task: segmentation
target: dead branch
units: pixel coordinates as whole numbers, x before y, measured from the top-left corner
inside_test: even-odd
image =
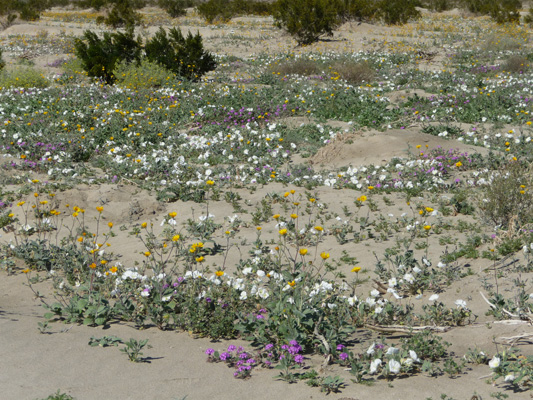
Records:
[[[451,329],[451,326],[428,326],[412,327],[408,327],[396,325],[384,326],[365,324],[366,328],[379,332],[390,333],[414,333],[426,330],[429,330],[433,332],[445,332]]]

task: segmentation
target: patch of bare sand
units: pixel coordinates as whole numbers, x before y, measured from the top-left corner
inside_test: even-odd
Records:
[[[399,129],[391,129],[383,132],[372,130],[365,132],[356,132],[339,135],[327,145],[320,149],[309,161],[313,165],[319,166],[326,169],[333,169],[348,166],[357,166],[365,164],[380,164],[385,163],[396,157],[406,157],[415,150],[417,145],[427,146],[430,150],[439,147],[447,150],[454,149],[471,153],[488,153],[486,149],[479,147],[467,145],[455,140],[447,140],[443,138],[421,132],[419,128],[408,128],[403,130]]]

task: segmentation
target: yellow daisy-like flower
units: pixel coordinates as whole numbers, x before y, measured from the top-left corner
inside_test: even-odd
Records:
[[[291,218],[293,219],[297,219],[298,217],[298,215],[293,213],[292,215],[291,213]]]
[[[114,266],[110,268],[110,272],[114,274],[115,273],[119,270],[118,269],[116,266]]]
[[[424,228],[424,230],[428,231],[432,228],[431,225],[426,225],[422,228]]]
[[[290,282],[288,282],[288,284],[290,287],[294,287],[296,283],[294,280]]]
[[[374,186],[368,186],[368,190],[373,190],[374,188]]]
[[[204,257],[202,256],[200,256],[196,258],[196,262],[200,262],[199,263],[204,261]]]
[[[330,254],[325,252],[322,252],[320,255],[322,259],[326,260],[327,259],[330,257]]]
[[[215,275],[218,277],[220,277],[224,275],[224,271],[219,270],[215,272]]]
[[[305,255],[307,254],[308,250],[304,248],[303,248],[299,250],[300,255],[304,256]]]
[[[459,161],[454,165],[459,168],[460,167],[463,165],[461,161]]]
[[[206,184],[210,186],[214,185],[215,182],[213,180],[209,180],[205,182],[207,183]]]
[[[291,193],[288,192],[284,193],[284,197],[288,197],[290,194]]]
[[[358,273],[361,269],[361,267],[357,266],[353,268],[352,268],[351,272]]]
[[[147,227],[147,223],[145,222],[144,221],[141,225],[142,228],[146,228]]]
[[[282,235],[282,236],[287,234],[287,229],[284,228],[284,229],[279,230],[279,234]]]
[[[365,202],[367,200],[367,196],[363,195],[359,197],[358,196],[357,201],[361,202]]]
[[[96,268],[96,264],[94,263],[93,263],[89,265],[90,270],[91,269],[95,269]]]
[[[278,218],[279,220],[280,216],[279,214],[275,214],[274,216],[273,214],[273,218],[277,220]]]
[[[311,198],[310,197],[309,202],[313,203],[317,200],[315,198]]]
[[[172,238],[172,241],[175,242],[176,242],[180,239],[180,235],[176,234],[178,235],[174,235]]]
[[[112,228],[113,226],[113,222],[109,222],[108,225],[109,228]]]
[[[425,207],[425,211],[429,213],[434,211],[434,209],[430,207]]]
[[[101,206],[98,207],[96,207],[96,210],[100,213],[105,209]]]
[[[323,231],[323,227],[321,226],[316,226],[313,228],[317,231],[321,232]]]
[[[25,268],[22,272],[26,274],[30,272],[30,270],[28,267],[26,270]]]
[[[177,215],[177,213],[175,212],[171,212],[167,214],[172,218],[175,218]]]
[[[256,228],[257,231],[261,231],[262,229],[263,228],[259,226],[257,227]]]
[[[146,251],[145,253],[144,251],[144,255],[147,257],[148,257],[152,254],[151,253],[150,251]]]

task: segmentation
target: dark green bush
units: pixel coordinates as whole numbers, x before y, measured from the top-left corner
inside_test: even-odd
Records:
[[[376,15],[378,10],[376,1],[370,0],[344,0],[344,3],[342,12],[342,16],[344,20],[348,20],[367,21],[373,19]]]
[[[498,0],[490,3],[489,10],[489,14],[493,20],[499,24],[507,23],[510,22],[519,23],[520,19],[520,15],[519,11],[521,7],[521,0]]]
[[[158,0],[158,6],[167,12],[172,18],[176,18],[182,16],[186,14],[186,8],[193,5],[193,0]]]
[[[98,11],[102,8],[108,5],[109,1],[107,0],[82,0],[78,2],[74,2],[74,5],[81,8],[92,8]]]
[[[167,37],[167,33],[162,27],[152,39],[148,40],[145,46],[146,57],[151,61],[158,63],[179,76],[193,81],[198,79],[206,73],[216,68],[216,63],[213,56],[208,52],[204,50],[202,38],[198,32],[195,36],[189,31],[185,38],[179,29],[174,28],[170,29]]]
[[[103,38],[99,38],[97,34],[91,31],[86,31],[84,35],[84,40],[78,38],[75,43],[75,51],[76,55],[82,62],[83,67],[90,77],[102,78],[107,83],[113,83],[115,79],[113,72],[118,62],[124,61],[129,63],[134,62],[139,62],[141,58],[141,38],[135,39],[133,29],[128,29],[125,33],[119,32],[113,33],[105,32]]]
[[[144,6],[144,2],[137,0],[112,0],[111,3],[113,5],[107,16],[102,20],[105,24],[114,28],[124,27],[132,27],[140,24],[142,20],[141,15],[134,10],[137,8],[141,8]]]
[[[386,25],[399,25],[407,23],[411,19],[415,19],[420,18],[420,12],[415,7],[420,5],[419,1],[415,0],[381,0],[378,4],[378,14]]]
[[[206,22],[210,24],[214,22],[227,22],[233,18],[235,14],[230,0],[209,0],[205,2],[198,5],[196,9],[199,15],[206,20]]]
[[[341,15],[343,8],[340,0],[277,0],[274,6],[273,13],[275,24],[280,28],[284,29],[295,38],[299,45],[306,45],[318,41],[321,36],[326,35],[332,36],[334,28],[342,22]]]

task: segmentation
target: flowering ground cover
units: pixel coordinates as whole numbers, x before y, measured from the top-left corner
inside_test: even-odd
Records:
[[[2,373],[7,398],[43,397],[59,388],[76,398],[112,397],[121,398],[209,398],[224,392],[224,398],[242,398],[242,390],[256,388],[257,398],[331,396],[337,398],[469,398],[473,396],[527,398],[532,382],[531,333],[533,295],[529,274],[532,270],[533,181],[531,167],[533,53],[529,28],[446,14],[428,14],[419,21],[399,28],[344,25],[335,34],[336,40],[299,48],[271,26],[270,18],[241,18],[209,28],[192,13],[173,21],[148,8],[146,35],[162,23],[201,30],[206,47],[216,55],[217,69],[193,83],[151,65],[121,66],[114,86],[89,80],[73,53],[74,31],[94,23],[94,12],[47,12],[31,34],[17,35],[6,29],[0,43],[8,66],[0,75],[0,208],[2,285],[1,322],[7,333],[6,363],[27,371],[25,376]],[[27,348],[44,353],[58,376],[44,376],[45,363],[32,363]],[[103,362],[122,372],[118,378],[98,369]],[[80,372],[80,356],[94,373]],[[64,32],[46,33],[59,24]],[[127,357],[111,349],[119,346]]]

